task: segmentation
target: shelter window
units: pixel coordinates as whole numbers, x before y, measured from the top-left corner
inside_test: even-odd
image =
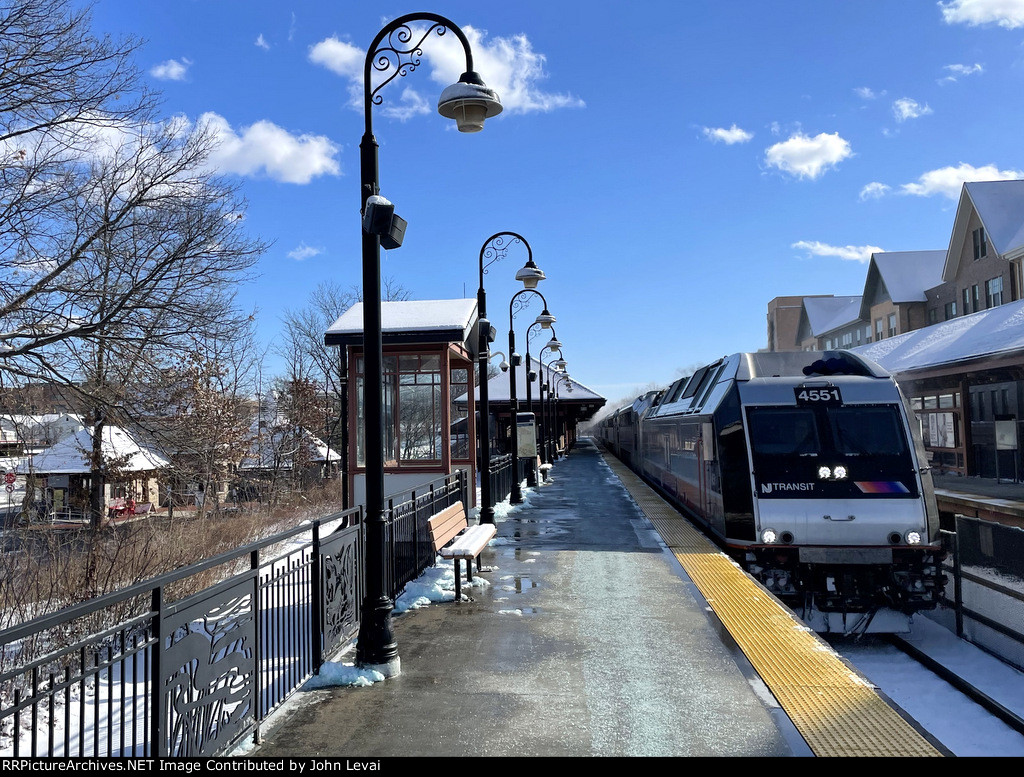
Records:
[[[469,395],[469,371],[465,368],[452,368],[450,375],[450,407],[451,429],[450,451],[453,460],[464,460],[470,458],[469,416],[468,406],[460,409],[456,405],[456,401],[459,397]]]

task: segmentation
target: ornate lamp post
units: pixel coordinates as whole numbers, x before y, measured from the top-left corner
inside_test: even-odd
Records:
[[[479,258],[479,286],[478,291],[480,390],[480,423],[479,428],[481,465],[481,501],[480,522],[494,524],[494,515],[490,491],[490,441],[489,418],[489,391],[487,375],[487,366],[490,360],[491,325],[486,318],[486,296],[484,288],[484,277],[490,265],[503,258],[513,243],[522,243],[528,250],[528,261],[516,275],[516,280],[523,282],[525,289],[533,289],[546,277],[533,261],[531,246],[521,235],[513,232],[499,232],[488,238],[481,247]],[[513,375],[515,364],[514,353],[510,351],[509,359],[512,363]]]
[[[548,464],[552,463],[548,441],[548,437],[551,431],[546,413],[545,392],[550,397],[551,376],[549,367],[545,372],[545,365],[543,359],[545,350],[557,351],[560,359],[562,345],[555,336],[553,331],[551,340],[543,346],[538,357],[541,367],[540,374],[539,397],[541,424],[541,451],[542,463]]]
[[[366,591],[362,609],[356,659],[360,666],[371,666],[389,678],[400,674],[400,661],[391,621],[393,607],[386,580],[387,560],[384,502],[384,440],[380,256],[382,237],[385,247],[399,247],[405,224],[379,195],[378,145],[372,131],[372,106],[382,104],[381,89],[399,76],[405,76],[419,67],[423,43],[431,34],[444,35],[450,29],[463,45],[467,68],[457,83],[446,88],[439,99],[438,110],[443,117],[455,119],[461,132],[480,131],[485,118],[501,113],[501,103],[473,69],[472,53],[466,35],[447,18],[431,13],[417,13],[398,17],[378,32],[367,52],[364,64],[364,98],[365,130],[360,146],[360,197],[362,220],[362,286],[364,317],[364,390],[366,519]],[[422,35],[412,29],[413,22],[424,22],[429,25]],[[374,88],[373,72],[389,74]]]
[[[553,400],[552,409],[553,423],[558,424],[558,401],[560,397],[559,388],[564,385],[568,393],[572,392],[572,385],[568,371],[564,371],[556,377],[553,388]],[[556,429],[556,440],[558,436]]]
[[[511,504],[518,504],[522,502],[522,495],[518,467],[519,458],[518,447],[518,401],[516,389],[516,369],[511,369],[509,376],[510,417],[511,425],[510,431],[513,460],[513,484],[510,499]],[[516,293],[510,301],[509,316],[510,325],[509,334],[509,349],[513,367],[517,366],[520,360],[515,351],[515,338],[513,322],[517,306],[520,310],[526,306],[520,297],[525,294],[533,294],[540,297],[544,305],[544,309],[534,323],[539,324],[544,328],[550,328],[556,320],[549,312],[545,297],[538,291],[528,288]]]
[[[536,321],[527,328],[526,369],[526,394],[527,412],[534,413],[532,386],[537,379],[537,372],[532,369],[532,360],[530,352],[530,342],[537,333],[536,327],[542,326],[542,322]],[[527,486],[536,487],[536,468],[531,466],[527,472]],[[541,416],[538,412],[534,417],[538,430],[539,440],[543,441],[543,425]],[[538,448],[543,464],[543,446],[539,444]],[[550,327],[552,332],[554,337],[554,328]]]

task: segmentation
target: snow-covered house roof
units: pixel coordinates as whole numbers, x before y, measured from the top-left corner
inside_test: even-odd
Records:
[[[306,447],[307,460],[311,463],[337,462],[341,461],[341,452],[331,447],[317,436],[305,428],[281,425],[269,429],[264,426],[261,430],[257,421],[252,428],[252,439],[248,450],[239,465],[239,469],[246,470],[287,469],[291,467],[293,458],[299,445]]]
[[[927,301],[925,291],[942,284],[942,272],[946,257],[946,250],[928,250],[924,251],[882,252],[872,254],[866,277],[863,297],[859,317],[869,319],[871,306],[887,299],[896,304]]]
[[[942,278],[948,282],[956,278],[960,255],[960,248],[966,240],[972,214],[976,213],[985,230],[988,241],[997,254],[1007,259],[1024,256],[1024,180],[966,182],[962,188]]]
[[[394,344],[440,342],[460,342],[473,344],[476,339],[471,337],[477,318],[477,302],[473,299],[450,299],[446,300],[386,301],[381,303],[381,316],[383,340],[385,344]],[[337,320],[325,333],[326,345],[361,345],[363,337],[363,303],[356,303]]]
[[[38,474],[81,474],[90,472],[89,453],[92,447],[92,429],[84,428],[66,437],[33,457],[32,468]],[[102,453],[105,459],[127,458],[123,470],[134,472],[155,470],[168,466],[170,462],[159,452],[141,444],[127,431],[119,427],[107,425],[103,427]],[[19,472],[27,472],[27,466],[21,466]]]
[[[969,315],[955,318],[920,329],[855,348],[850,350],[874,361],[891,373],[899,373],[961,363],[981,358],[1019,353],[1024,357],[1024,299]]]
[[[829,296],[825,297],[808,297],[804,299],[803,307],[810,333],[814,337],[820,337],[827,333],[839,328],[850,325],[860,319],[861,296]]]

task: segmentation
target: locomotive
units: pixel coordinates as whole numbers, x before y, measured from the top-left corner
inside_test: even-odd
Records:
[[[595,431],[601,442],[711,536],[747,572],[815,631],[848,634],[908,631],[914,613],[936,607],[945,584],[940,565],[944,552],[938,540],[938,510],[918,422],[894,379],[876,363],[846,350],[824,351],[737,353],[705,366],[661,391],[649,392],[603,419]]]

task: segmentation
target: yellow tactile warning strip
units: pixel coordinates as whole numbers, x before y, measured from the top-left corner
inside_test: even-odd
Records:
[[[939,752],[877,694],[872,686],[849,669],[819,638],[767,593],[644,482],[614,457],[605,453],[604,458],[659,533],[817,757],[904,757],[941,756]]]

